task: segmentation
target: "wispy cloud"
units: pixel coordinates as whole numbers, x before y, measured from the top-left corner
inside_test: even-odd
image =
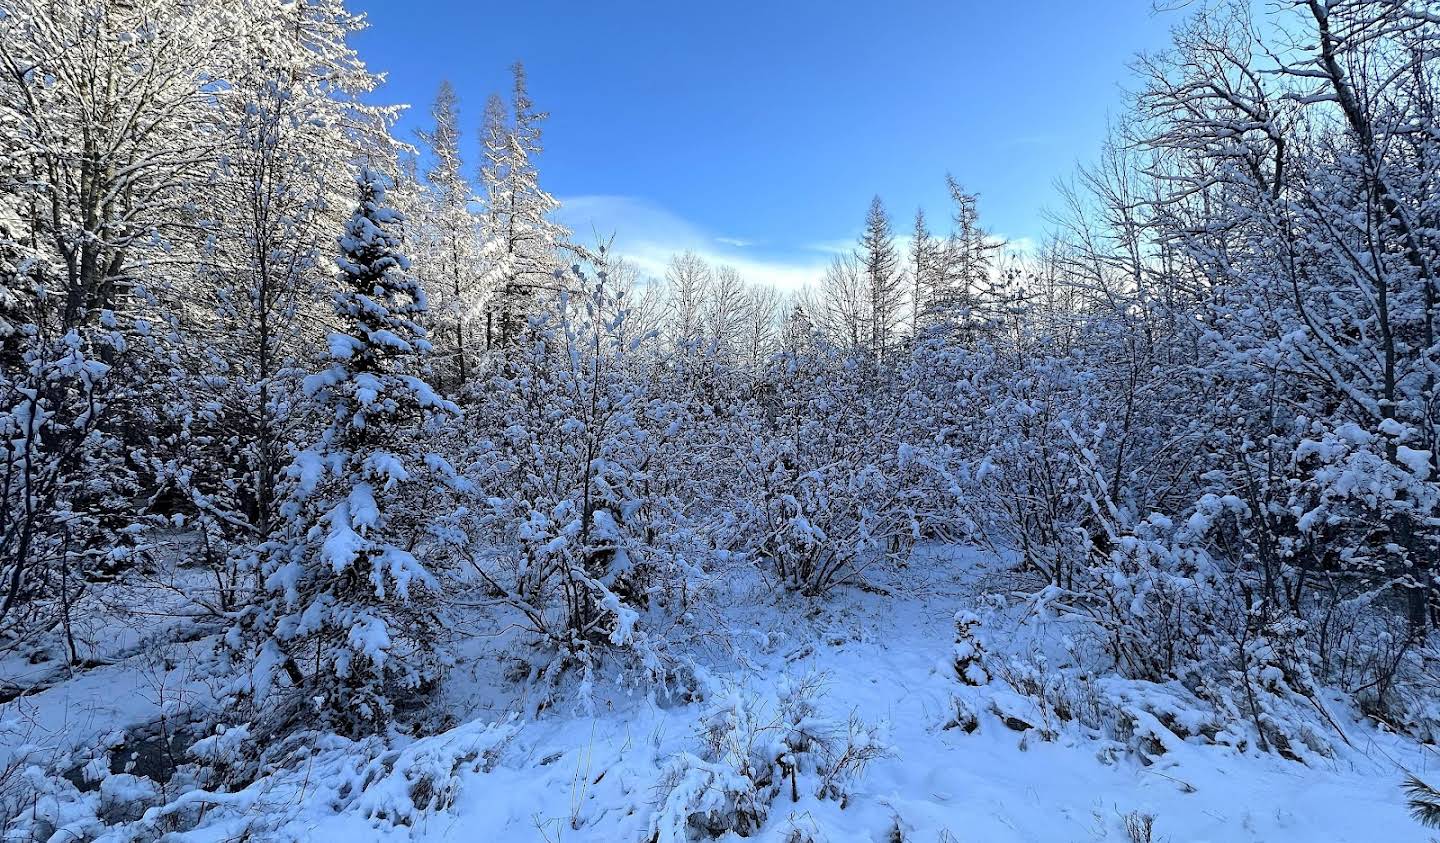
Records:
[[[822,277],[826,259],[801,249],[792,254],[774,250],[759,251],[755,242],[714,234],[655,203],[639,197],[618,195],[581,195],[561,199],[561,208],[555,217],[573,232],[575,237],[586,244],[614,236],[613,251],[623,256],[645,275],[661,279],[671,256],[691,250],[713,264],[729,264],[750,282],[795,291]]]
[[[809,251],[829,255],[837,255],[849,253],[854,249],[856,243],[852,240],[836,240],[818,241],[806,244],[804,248]]]
[[[821,281],[827,264],[837,255],[854,251],[854,239],[835,239],[810,242],[786,250],[735,237],[717,235],[648,199],[619,195],[583,195],[563,198],[557,217],[583,245],[593,245],[614,236],[613,249],[647,278],[661,279],[672,256],[691,250],[714,265],[731,265],[749,282],[794,291]],[[1005,237],[997,234],[995,241],[1004,243],[1007,252],[1017,256],[1033,255],[1037,245],[1030,237]],[[898,232],[895,241],[896,249],[908,257],[911,239],[908,233]]]

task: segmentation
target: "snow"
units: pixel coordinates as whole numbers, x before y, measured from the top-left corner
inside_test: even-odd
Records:
[[[1431,452],[1427,450],[1420,450],[1401,445],[1397,447],[1397,458],[1420,480],[1427,480],[1430,475],[1430,466]]]
[[[212,583],[193,570],[164,568],[116,589],[106,601],[85,604],[73,622],[82,666],[67,670],[57,652],[33,653],[27,658],[20,649],[11,649],[0,662],[0,689],[23,689],[29,691],[0,704],[0,772],[17,763],[51,766],[79,765],[83,777],[99,783],[109,767],[95,763],[107,748],[123,745],[129,732],[150,727],[163,720],[175,726],[216,708],[216,690],[206,665],[216,641],[196,616],[190,596],[204,599]],[[175,554],[177,547],[162,543],[160,550]]]
[[[891,597],[844,591],[823,607],[773,598],[754,577],[731,577],[717,614],[692,620],[714,628],[696,651],[700,700],[686,703],[611,689],[590,714],[562,698],[533,720],[516,719],[530,691],[502,679],[498,658],[511,639],[473,640],[463,655],[444,704],[469,716],[455,728],[388,748],[331,738],[297,770],[276,772],[237,794],[187,795],[152,819],[188,801],[211,804],[205,824],[183,837],[195,842],[229,840],[243,828],[272,840],[437,841],[462,839],[599,841],[693,840],[693,820],[725,825],[757,783],[731,752],[707,758],[707,732],[750,735],[749,751],[800,763],[796,789],[784,778],[749,839],[786,842],[798,828],[817,840],[904,840],[1067,841],[1125,840],[1124,819],[1133,813],[1153,816],[1156,841],[1425,841],[1425,833],[1409,818],[1399,787],[1402,766],[1421,771],[1432,765],[1424,748],[1351,719],[1345,725],[1354,746],[1314,766],[1196,739],[1206,722],[1177,696],[1110,677],[1104,690],[1134,705],[1137,737],[1152,737],[1155,755],[1147,760],[1070,728],[1011,730],[1004,717],[1043,723],[1036,702],[998,681],[964,690],[979,713],[975,731],[951,728],[958,684],[951,665],[957,619],[1012,655],[1065,652],[1067,634],[1023,611],[974,600],[1001,562],[973,548],[928,548],[924,560],[928,583],[889,583]],[[848,735],[850,752],[874,748],[874,757],[838,787],[847,797],[822,796],[819,765],[784,749],[799,734],[828,728]],[[217,736],[197,750],[215,754],[213,743],[244,741],[244,731]],[[797,726],[766,731],[789,716]]]
[[[370,549],[370,543],[365,540],[361,534],[355,531],[350,502],[342,502],[335,505],[321,520],[329,526],[321,548],[321,561],[335,573],[339,573],[349,568],[360,554]]]

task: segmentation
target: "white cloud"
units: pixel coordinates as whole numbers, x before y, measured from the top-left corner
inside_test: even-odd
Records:
[[[853,251],[856,241],[838,239],[810,242],[789,250],[762,248],[754,241],[715,234],[661,206],[641,197],[618,195],[584,195],[564,198],[556,219],[570,229],[579,242],[587,246],[614,236],[613,251],[627,259],[642,275],[661,280],[672,256],[690,250],[714,265],[731,265],[749,282],[794,291],[819,282],[829,261],[836,255]],[[1017,256],[1033,255],[1037,246],[1033,238],[995,236],[994,241],[1006,243],[1006,251]],[[908,232],[897,232],[896,248],[908,257],[911,239]]]
[[[580,242],[587,245],[614,235],[613,252],[625,257],[644,274],[661,279],[671,256],[691,250],[713,264],[732,265],[747,281],[788,290],[797,290],[818,280],[823,274],[826,260],[812,255],[774,253],[765,255],[753,249],[757,244],[737,238],[716,235],[660,206],[640,197],[613,195],[583,195],[561,199],[561,208],[555,215],[558,221],[567,226]]]
[[[850,253],[855,247],[855,240],[826,240],[806,244],[805,249],[829,255],[838,255]]]
[[[1019,257],[1032,257],[1037,254],[1039,245],[1035,238],[1027,236],[1010,237],[998,236],[997,241],[1003,243],[1005,250]]]

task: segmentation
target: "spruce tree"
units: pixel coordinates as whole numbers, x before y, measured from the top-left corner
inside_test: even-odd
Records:
[[[271,707],[283,728],[311,705],[325,726],[352,736],[384,728],[391,712],[390,693],[423,687],[437,678],[439,662],[432,618],[422,594],[437,589],[437,581],[411,550],[416,542],[413,519],[399,517],[409,488],[424,487],[421,478],[436,457],[419,453],[414,432],[436,415],[455,411],[414,374],[430,347],[420,323],[427,301],[398,247],[399,214],[386,207],[382,180],[367,169],[358,178],[360,202],[339,239],[339,288],[333,301],[338,330],[329,335],[325,367],[305,379],[304,393],[323,415],[324,427],[316,442],[298,454],[289,470],[289,497],[283,508],[289,528],[270,545],[264,599],[246,618],[260,636],[260,656],[246,689],[260,703],[270,692],[273,672],[282,668],[297,691],[290,706]]]

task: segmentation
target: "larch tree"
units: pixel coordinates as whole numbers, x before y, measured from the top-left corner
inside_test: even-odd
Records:
[[[480,274],[479,223],[471,209],[473,190],[465,174],[460,145],[459,100],[450,82],[443,81],[432,106],[433,129],[420,133],[430,158],[430,167],[426,173],[428,211],[422,233],[423,243],[418,270],[436,304],[432,311],[440,346],[435,355],[443,370],[441,381],[453,395],[469,381],[473,354],[473,325],[480,306]]]
[[[895,332],[901,321],[904,295],[904,279],[890,221],[880,197],[876,196],[872,200],[866,219],[865,228],[859,243],[858,255],[863,271],[864,290],[869,332],[867,339],[870,353],[880,360],[889,354],[895,339]]]
[[[987,289],[999,245],[993,242],[980,224],[978,212],[978,196],[966,191],[954,177],[947,173],[946,182],[952,205],[952,228],[941,248],[935,278],[934,293],[926,305],[936,320],[955,328],[962,326],[974,318],[980,301]]]
[[[923,208],[916,208],[911,242],[910,267],[912,285],[911,294],[911,338],[918,338],[926,318],[926,311],[935,292],[936,275],[939,271],[937,245],[929,229]]]
[[[569,233],[548,218],[559,203],[541,188],[535,160],[542,151],[542,124],[548,115],[536,110],[528,91],[525,67],[518,62],[512,66],[513,83],[508,124],[498,97],[487,102],[484,129],[484,159],[480,173],[486,202],[485,255],[489,268],[486,276],[490,294],[489,318],[491,343],[506,347],[518,339],[529,317],[542,310],[539,303],[558,289],[557,270],[563,269],[556,255]]]

